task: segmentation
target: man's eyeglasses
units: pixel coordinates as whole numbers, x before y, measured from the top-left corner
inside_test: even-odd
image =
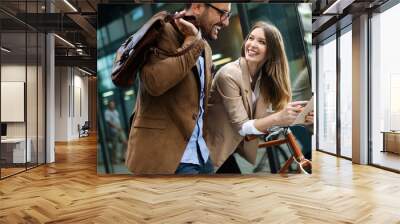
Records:
[[[220,14],[220,21],[225,21],[225,20],[230,18],[231,16],[231,12],[226,11],[218,8],[209,3],[205,3],[205,5],[214,9]]]

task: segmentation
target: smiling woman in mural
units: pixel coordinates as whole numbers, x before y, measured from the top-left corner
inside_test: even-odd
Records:
[[[258,140],[244,141],[245,135],[254,135],[266,133],[268,129],[274,126],[287,126],[293,123],[297,116],[301,112],[304,101],[291,102],[292,97],[290,84],[288,62],[281,34],[275,26],[265,22],[257,22],[253,27],[242,46],[241,57],[235,61],[227,64],[218,71],[213,81],[211,91],[211,98],[208,105],[209,113],[207,120],[207,142],[211,152],[211,156],[216,170],[222,166],[225,162],[231,166],[238,166],[232,163],[232,155],[235,151],[239,153],[250,163],[255,164],[258,144]],[[313,112],[306,117],[307,122],[313,122]],[[241,172],[236,168],[236,172]]]

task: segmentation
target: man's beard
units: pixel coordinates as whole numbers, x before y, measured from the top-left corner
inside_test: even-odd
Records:
[[[220,24],[218,23],[213,24],[209,30],[207,30],[207,28],[209,25],[208,21],[207,23],[208,18],[206,17],[209,16],[205,13],[199,17],[199,28],[201,31],[202,37],[208,41],[213,41],[214,39],[212,37],[212,31],[214,27],[215,26]]]
[[[202,33],[203,37],[204,38],[208,41],[214,41],[218,38],[215,38],[215,40],[212,36],[212,33],[214,29],[215,26],[220,26],[222,27],[220,23],[216,23],[214,24],[213,24],[209,30],[207,30],[203,27],[200,28]],[[218,37],[219,32],[218,34],[217,32],[217,37]]]

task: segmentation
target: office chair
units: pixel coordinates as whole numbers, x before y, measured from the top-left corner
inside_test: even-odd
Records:
[[[267,148],[267,150],[275,146],[279,146],[283,144],[287,145],[289,149],[291,154],[286,160],[282,168],[280,168],[279,173],[282,174],[287,173],[292,163],[295,162],[297,166],[297,171],[307,174],[311,174],[312,165],[310,160],[306,159],[303,154],[301,148],[298,144],[294,135],[288,127],[275,127],[270,129],[265,135],[254,135],[246,136],[244,140],[248,141],[252,140],[256,138],[261,137],[265,142],[259,144],[258,147],[261,148]]]
[[[80,128],[80,126],[78,123],[79,138],[82,137],[86,137],[90,134],[88,132],[90,128],[89,121],[85,121],[84,126],[83,124]]]

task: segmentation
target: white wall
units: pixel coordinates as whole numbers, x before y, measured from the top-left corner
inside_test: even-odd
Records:
[[[4,81],[20,81],[25,82],[25,72],[26,74],[25,68],[26,70],[25,65],[21,65],[16,64],[12,65],[2,65],[1,68],[1,80]],[[23,122],[9,122],[11,123],[7,123],[7,137],[25,137],[25,123]],[[5,110],[8,108],[1,108],[1,110]],[[28,70],[30,69],[28,66]]]
[[[56,75],[55,107],[55,123],[56,127],[55,138],[56,141],[67,141],[79,138],[78,137],[78,124],[83,125],[88,119],[88,78],[82,75],[85,75],[75,68],[69,67],[56,67]]]
[[[14,64],[12,65],[2,65],[1,68],[1,81],[17,81],[26,82],[25,77],[26,71],[25,64],[23,65]],[[7,136],[10,137],[25,137],[25,123],[23,122],[9,122],[11,123],[7,123]],[[32,67],[27,67],[28,71],[32,69]],[[7,108],[1,108],[1,110],[7,110]]]
[[[12,64],[3,64],[1,67],[1,81],[17,82],[24,82],[26,86],[26,107],[25,102],[21,112],[27,114],[26,120],[22,122],[7,122],[7,138],[25,138],[25,135],[29,139],[32,157],[32,161],[36,163],[36,158],[39,158],[39,163],[44,163],[44,154],[45,146],[44,137],[45,133],[44,128],[45,123],[43,111],[44,109],[44,95],[45,91],[43,87],[44,86],[42,68],[41,66],[31,65],[25,66],[25,64],[19,64],[16,63]],[[2,112],[10,109],[11,108],[1,107]],[[12,113],[12,111],[7,111],[7,113]],[[2,98],[7,96],[2,95]],[[40,155],[37,157],[37,152]]]
[[[74,81],[73,86],[74,84],[74,93],[73,91],[74,97],[73,95],[74,101],[73,115],[72,124],[72,135],[78,137],[78,130],[77,128],[78,124],[83,125],[85,121],[88,121],[88,78],[86,77],[80,76],[84,73],[79,72],[77,76],[76,74],[77,70],[75,70]]]
[[[69,118],[68,109],[68,105],[69,95],[68,97],[69,89],[68,91],[69,85],[69,80],[68,71],[69,71],[67,67],[56,67],[55,70],[55,141],[64,141],[68,140],[68,116]]]
[[[27,107],[29,107],[27,115],[28,125],[28,138],[30,133],[30,128],[35,131],[35,137],[36,135],[36,122],[37,118],[36,111],[37,102],[36,95],[36,80],[31,79],[31,74],[34,74],[36,78],[36,66],[29,66],[25,67],[25,65],[11,64],[5,64],[1,66],[1,81],[11,81],[26,82],[25,77],[27,71],[28,77],[28,83],[31,88],[27,88]],[[7,122],[7,137],[25,137],[25,127],[26,122]],[[6,110],[9,108],[1,108],[1,110]],[[32,113],[33,110],[36,113]]]

